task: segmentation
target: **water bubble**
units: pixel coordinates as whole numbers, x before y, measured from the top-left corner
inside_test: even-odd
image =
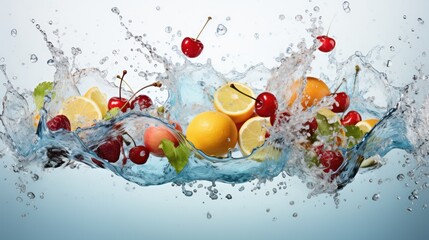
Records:
[[[398,174],[397,176],[397,180],[400,181],[404,180],[405,179],[405,175],[403,174]]]
[[[343,4],[343,10],[347,13],[349,13],[351,11],[350,7],[350,3],[348,1],[344,1]]]
[[[39,197],[41,198],[39,199],[44,199],[44,193],[42,193],[44,192],[40,193]]]
[[[285,15],[284,14],[281,14],[280,13],[279,18],[282,22],[285,18]]]
[[[207,215],[207,219],[211,219],[212,217],[211,213],[209,212],[208,211],[206,217]]]
[[[100,60],[99,63],[100,64],[102,65],[103,64],[107,61],[108,61],[109,57],[108,59],[108,56],[106,56]]]
[[[17,197],[16,200],[18,202],[22,202],[24,200],[20,197]]]
[[[82,53],[82,50],[78,47],[74,48],[76,47],[72,47],[71,50],[72,55],[77,56],[77,55]]]
[[[394,52],[395,51],[395,47],[394,46],[390,46],[390,51]]]
[[[49,59],[47,62],[47,64],[51,66],[54,65],[55,61],[53,59]]]
[[[239,189],[239,191],[244,191],[245,187],[243,186],[242,185]]]
[[[35,198],[35,194],[32,192],[28,192],[27,195],[28,198],[33,199]]]
[[[381,194],[377,193],[373,195],[372,198],[373,201],[378,201],[380,197],[380,195]]]
[[[227,194],[226,197],[226,198],[230,200],[231,198],[232,200],[232,195],[231,194]]]
[[[172,31],[172,27],[171,26],[167,26],[166,28],[165,26],[165,32],[167,33],[171,33]]]
[[[259,39],[259,33],[255,33],[254,36],[255,39]]]
[[[161,9],[160,6],[156,6],[156,10],[159,11]]]
[[[292,216],[295,217],[299,216],[298,215],[297,211],[296,213],[295,211]]]
[[[227,29],[226,26],[222,25],[224,24],[219,24],[217,27],[216,32],[216,36],[222,36],[226,34],[227,33]]]
[[[303,18],[302,15],[296,15],[295,18],[296,21],[302,21]]]
[[[386,64],[387,68],[388,67],[392,66],[392,61],[390,60],[388,60]]]
[[[321,9],[317,6],[316,6],[312,9],[316,12],[317,12]]]
[[[425,209],[428,207],[428,204],[423,204],[422,208]]]
[[[412,208],[408,207],[410,208],[407,208],[408,213],[409,212],[412,212],[413,211]]]
[[[38,181],[39,180],[39,176],[36,174],[35,173],[32,177],[33,182],[34,181]]]
[[[31,54],[30,57],[30,61],[31,63],[35,63],[39,60],[38,59],[37,55],[33,54]]]
[[[0,59],[0,62],[4,62],[5,60],[4,56],[3,58],[2,56]]]
[[[12,37],[16,37],[17,35],[17,29],[12,29],[11,31],[11,35]]]
[[[179,29],[176,34],[179,38],[180,37],[182,36],[182,33]]]
[[[118,15],[120,14],[120,10],[116,7],[113,7],[111,10],[112,12]]]
[[[226,18],[226,21],[230,21],[231,19],[230,15],[229,17],[228,15]]]
[[[35,23],[35,19],[31,19],[31,22],[34,23]]]
[[[419,17],[417,20],[420,24],[424,24],[424,20],[423,19]]]
[[[294,201],[290,201],[289,203],[290,205],[294,205],[296,203]]]
[[[403,15],[403,19],[407,19],[407,16],[405,15]]]

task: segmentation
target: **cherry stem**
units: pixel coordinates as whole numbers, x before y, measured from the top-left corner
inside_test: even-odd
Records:
[[[361,69],[360,69],[359,65],[356,65],[355,68],[354,82],[353,85],[353,94],[352,92],[353,96],[355,91],[357,81],[358,73],[359,73]]]
[[[123,79],[126,74],[127,74],[127,70],[123,70],[122,76],[117,75],[117,78],[120,79],[119,92],[119,98],[121,98],[121,91]]]
[[[347,79],[343,78],[342,81],[332,94],[333,95],[335,95],[339,89],[346,80]]]
[[[200,35],[208,23],[208,22],[213,18],[209,16],[206,22],[200,31],[195,39],[196,41]]]
[[[336,15],[336,13],[333,18],[332,18],[330,23],[328,29],[326,36],[329,36],[329,32],[332,25],[334,18],[335,20]]]
[[[258,100],[255,98],[243,92],[237,88],[236,87],[234,84],[230,84],[230,87],[242,94],[256,101],[261,104],[263,104],[263,102],[259,100]]]
[[[121,110],[141,91],[149,87],[161,87],[162,85],[163,84],[159,81],[153,83],[143,87],[134,93],[122,107]]]
[[[135,147],[137,146],[136,142],[135,141],[131,136],[132,135],[130,135],[126,132],[123,134],[129,136],[129,137],[132,141]]]

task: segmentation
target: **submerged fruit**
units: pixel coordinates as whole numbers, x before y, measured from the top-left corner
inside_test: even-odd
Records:
[[[322,80],[312,77],[307,77],[307,83],[304,88],[302,93],[303,95],[301,99],[301,104],[304,110],[316,104],[322,99],[327,96],[331,94],[330,90],[326,84]],[[293,83],[291,87],[292,95],[288,102],[289,107],[294,103],[298,96],[301,86],[304,81],[302,80],[298,80]]]
[[[91,87],[83,96],[92,100],[96,103],[100,110],[103,117],[105,116],[108,110],[107,101],[106,95],[101,92],[98,87]]]
[[[198,114],[195,118],[193,118],[188,127],[186,134],[188,140],[193,143],[196,148],[203,151],[205,154],[213,156],[221,157],[227,154],[230,149],[234,148],[237,142],[237,129],[234,123],[225,113],[210,111]]]
[[[359,127],[362,132],[366,133],[370,131],[379,121],[378,119],[364,119],[366,120],[359,121],[355,126]]]
[[[160,147],[162,139],[163,140],[168,140],[172,142],[176,146],[178,146],[179,142],[172,131],[166,127],[164,126],[151,126],[146,129],[143,139],[145,147],[150,151],[150,153],[156,156],[160,157],[164,157],[165,155],[163,151]]]
[[[270,122],[268,118],[264,118],[257,116],[259,117],[254,117],[248,120],[244,123],[240,129],[239,134],[239,144],[241,152],[245,156],[250,155],[254,149],[263,145],[265,141],[267,132],[267,128],[270,126]]]
[[[62,104],[62,108],[59,114],[67,116],[70,121],[72,131],[79,127],[81,128],[88,127],[92,125],[97,121],[102,120],[102,114],[97,104],[92,100],[88,98],[80,96],[74,96],[69,98]]]

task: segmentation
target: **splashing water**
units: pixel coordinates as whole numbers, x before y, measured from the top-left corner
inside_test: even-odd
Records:
[[[242,183],[255,179],[264,180],[273,178],[281,174],[296,175],[308,182],[315,194],[329,192],[335,192],[349,184],[354,178],[364,160],[376,156],[383,157],[392,149],[402,149],[411,154],[420,162],[419,168],[422,175],[426,174],[426,165],[429,148],[428,137],[429,111],[426,107],[417,108],[412,95],[417,87],[411,84],[402,89],[389,85],[386,75],[378,71],[370,64],[371,53],[366,56],[360,53],[353,54],[344,62],[336,63],[337,75],[335,80],[326,79],[327,85],[333,85],[341,79],[345,79],[344,90],[350,93],[352,108],[367,116],[371,116],[381,119],[371,131],[367,133],[361,141],[352,147],[341,149],[346,160],[335,173],[322,174],[322,169],[315,167],[309,167],[305,159],[306,149],[301,146],[302,135],[297,134],[297,126],[313,117],[317,111],[332,104],[332,99],[324,101],[310,109],[305,110],[297,103],[290,108],[294,115],[287,124],[270,129],[270,136],[263,147],[255,150],[251,156],[241,156],[239,150],[235,148],[225,159],[208,156],[187,141],[185,135],[178,131],[169,123],[169,119],[173,119],[181,124],[185,133],[189,122],[194,116],[203,111],[213,110],[212,97],[215,90],[230,81],[245,83],[257,92],[269,91],[278,97],[279,109],[286,109],[286,102],[291,96],[290,87],[296,79],[303,79],[311,68],[317,45],[307,47],[304,42],[298,44],[298,50],[283,58],[280,65],[273,69],[268,69],[261,64],[249,67],[245,73],[232,72],[226,75],[216,71],[209,60],[206,64],[197,64],[186,61],[182,64],[173,63],[156,52],[155,48],[143,42],[142,37],[133,35],[123,24],[127,31],[127,39],[131,39],[142,46],[140,50],[148,61],[158,63],[164,67],[163,72],[145,72],[144,77],[153,76],[163,84],[168,91],[168,98],[163,104],[166,110],[164,114],[154,114],[150,111],[130,110],[110,120],[98,122],[93,127],[78,129],[74,132],[62,131],[52,132],[47,129],[46,120],[57,114],[63,101],[69,97],[79,95],[83,77],[90,76],[98,80],[97,84],[101,88],[110,89],[116,87],[106,80],[104,73],[96,68],[79,69],[72,67],[64,52],[57,48],[49,41],[45,32],[37,27],[42,34],[53,57],[48,61],[55,69],[53,95],[46,95],[44,106],[40,112],[40,119],[36,131],[33,125],[34,113],[29,99],[15,89],[8,77],[6,66],[1,64],[1,70],[6,80],[5,86],[7,90],[3,99],[3,110],[0,119],[5,129],[0,133],[0,137],[12,151],[21,165],[26,166],[37,164],[44,168],[61,166],[74,162],[82,163],[93,167],[105,168],[130,181],[143,186],[158,185],[168,183],[182,184],[204,179],[211,182]],[[191,146],[191,155],[185,168],[178,174],[166,159],[152,156],[145,165],[136,165],[126,159],[130,146],[124,146],[121,156],[122,161],[111,163],[97,156],[95,149],[107,139],[129,134],[136,140],[137,144],[142,144],[142,137],[149,126],[164,126],[171,130],[178,140]],[[254,160],[258,152],[273,146],[265,153],[265,158],[261,161]],[[314,26],[311,32],[316,35],[321,32],[320,28]],[[80,48],[73,48],[73,60],[80,52]],[[359,77],[355,76],[355,66],[360,66]],[[121,17],[119,9],[115,7],[111,11]],[[226,34],[226,26],[222,28],[218,35]],[[424,106],[429,106],[429,98],[426,97]],[[300,22],[303,16],[297,15],[295,19]],[[108,59],[103,58],[99,64],[103,64]],[[169,26],[166,32],[172,32]],[[32,63],[38,59],[32,57]],[[207,219],[212,216],[207,212]]]

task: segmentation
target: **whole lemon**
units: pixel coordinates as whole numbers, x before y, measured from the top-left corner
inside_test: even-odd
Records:
[[[316,104],[323,98],[331,94],[330,90],[326,84],[321,80],[317,78],[311,77],[307,77],[307,83],[304,88],[303,92],[303,96],[301,100],[301,104],[304,110]],[[297,97],[298,91],[300,90],[301,86],[304,82],[303,80],[297,80],[291,85],[292,95],[287,105],[291,106],[295,101]]]
[[[193,143],[196,148],[203,151],[207,155],[219,157],[224,156],[228,153],[228,150],[234,148],[237,142],[237,135],[238,135],[236,126],[232,119],[225,114],[220,112],[208,111],[199,114],[194,118],[191,121],[187,129],[186,136],[189,141]]]

